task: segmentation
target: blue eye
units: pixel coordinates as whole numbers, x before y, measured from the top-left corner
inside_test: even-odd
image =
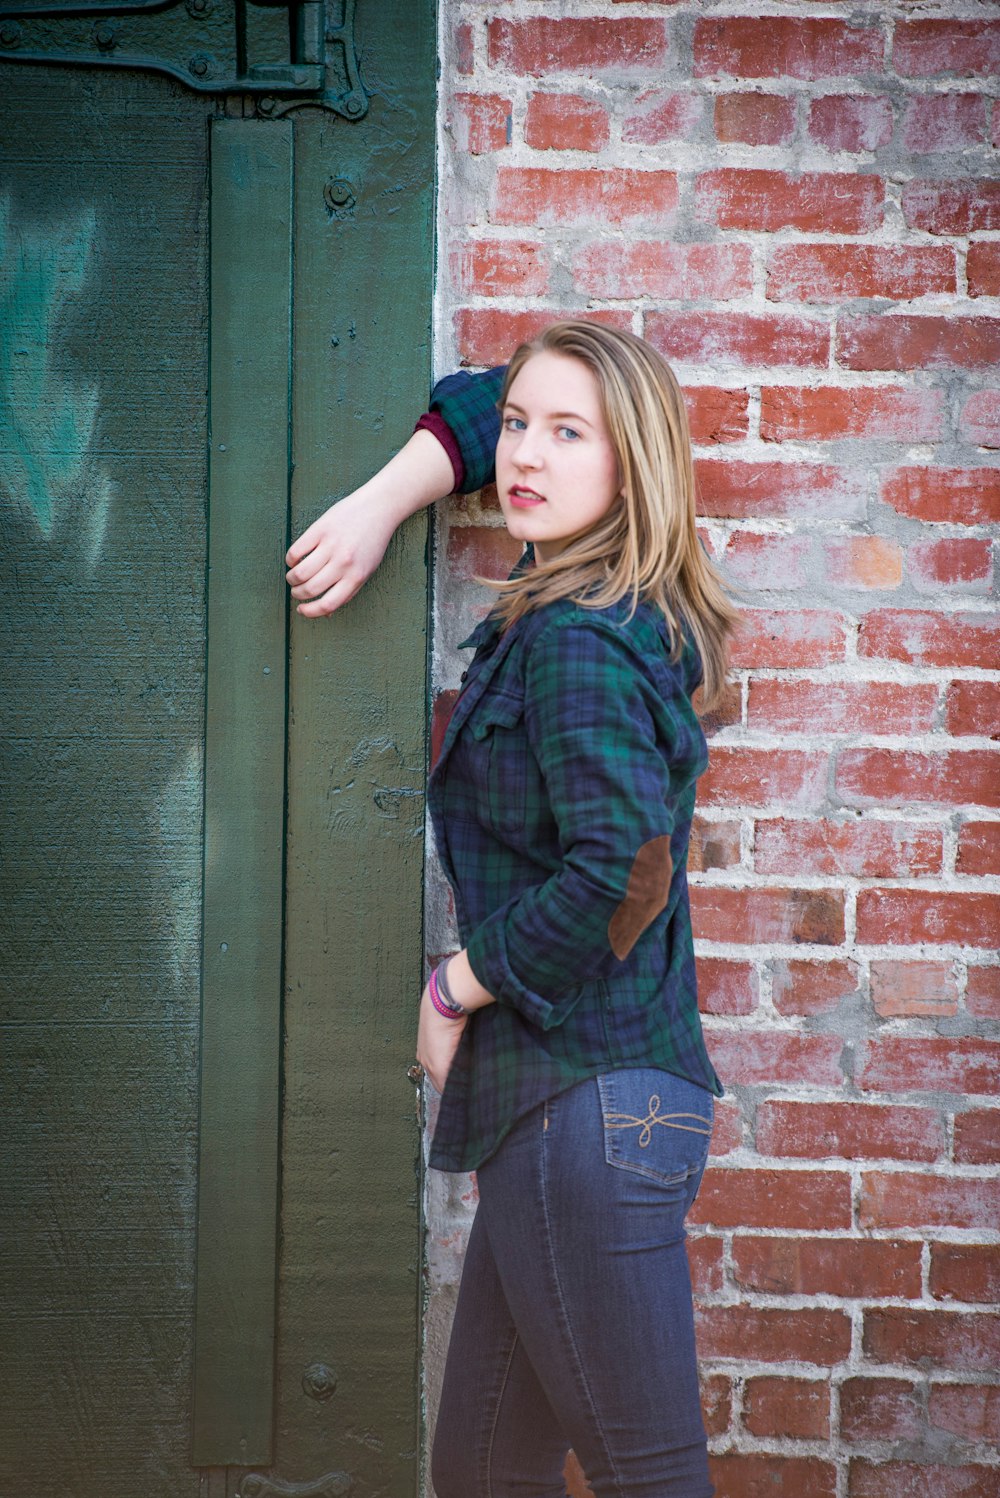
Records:
[[[525,429],[525,424],[523,420],[514,416],[508,416],[503,419],[503,425],[506,430],[516,431]]]
[[[573,440],[580,438],[580,433],[571,427],[563,426],[558,429],[559,433]]]

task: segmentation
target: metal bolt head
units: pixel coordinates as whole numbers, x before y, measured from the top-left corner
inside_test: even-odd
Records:
[[[277,106],[277,101],[274,97],[265,95],[259,98],[257,102],[257,112],[262,115],[271,115]]]
[[[210,67],[210,59],[204,54],[197,54],[189,61],[189,68],[190,72],[199,77],[204,77],[208,74]]]
[[[94,40],[103,51],[115,47],[117,39],[116,29],[110,21],[101,21],[94,27]]]
[[[343,209],[351,207],[355,204],[355,196],[352,184],[345,179],[330,179],[324,189],[324,197],[328,207],[332,210]]]
[[[353,116],[358,116],[363,112],[364,108],[363,101],[354,94],[346,99],[344,106],[348,115]]]
[[[7,48],[15,48],[19,45],[21,37],[21,27],[14,21],[8,21],[0,25],[0,45]]]
[[[193,17],[199,17],[206,16],[212,13],[214,7],[213,0],[187,0],[186,8],[189,14]]]
[[[302,1387],[306,1395],[321,1402],[328,1400],[336,1390],[337,1384],[337,1378],[333,1370],[323,1363],[317,1362],[305,1368],[302,1377]]]

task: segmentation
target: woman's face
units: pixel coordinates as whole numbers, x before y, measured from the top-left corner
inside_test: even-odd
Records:
[[[496,453],[496,481],[505,522],[512,537],[533,544],[538,561],[548,562],[572,540],[600,520],[620,498],[621,488],[617,459],[603,416],[597,380],[586,365],[572,357],[545,350],[532,356],[522,367],[510,386],[502,413],[502,427]]]

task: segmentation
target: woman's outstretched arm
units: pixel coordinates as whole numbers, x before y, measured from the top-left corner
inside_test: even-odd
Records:
[[[496,403],[505,370],[497,368],[478,375],[462,371],[439,382],[432,395],[431,414],[395,457],[366,483],[329,508],[296,539],[286,554],[287,578],[300,615],[313,618],[329,615],[355,595],[381,562],[394,530],[413,513],[458,489],[468,493],[491,480],[499,422]]]

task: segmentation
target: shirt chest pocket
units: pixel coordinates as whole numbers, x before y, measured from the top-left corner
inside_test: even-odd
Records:
[[[469,762],[474,778],[478,804],[484,821],[508,834],[522,835],[537,814],[537,807],[529,803],[537,802],[542,787],[541,780],[526,734],[523,695],[489,690],[477,706],[469,724],[470,735]]]

